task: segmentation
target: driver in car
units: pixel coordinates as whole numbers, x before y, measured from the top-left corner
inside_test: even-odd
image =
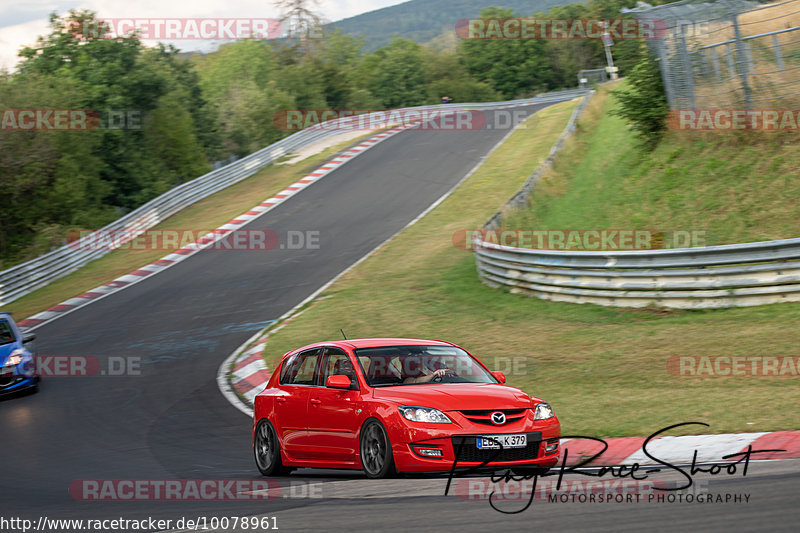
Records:
[[[445,366],[445,364],[438,360],[438,357],[427,357],[422,359],[420,367],[421,372],[416,376],[409,376],[404,379],[403,383],[424,383],[429,382],[437,377],[440,378],[446,375],[454,375],[454,372]]]

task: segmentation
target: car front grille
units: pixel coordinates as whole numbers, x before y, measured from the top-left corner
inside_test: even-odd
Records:
[[[12,386],[23,380],[25,378],[22,376],[4,376],[0,378],[0,389],[4,389]]]
[[[485,449],[477,448],[476,439],[479,437],[473,436],[452,436],[453,449],[457,461],[482,462],[520,461],[534,459],[538,457],[539,450],[541,442],[541,433],[527,433],[527,446],[523,448]]]
[[[484,416],[488,417],[495,412],[503,412],[507,416],[513,416],[522,414],[526,410],[524,407],[520,409],[495,409],[473,410],[461,410],[460,412],[466,416]]]
[[[468,420],[474,423],[498,427],[498,425],[493,423],[490,418],[477,418],[467,417]],[[503,425],[509,424],[518,421],[524,417],[507,417],[506,421]]]
[[[467,418],[471,422],[478,424],[493,426],[499,426],[491,421],[491,414],[497,412],[501,412],[505,414],[506,418],[504,425],[510,424],[521,420],[524,416],[526,409],[522,408],[523,409],[504,409],[482,410],[463,410],[459,412]]]

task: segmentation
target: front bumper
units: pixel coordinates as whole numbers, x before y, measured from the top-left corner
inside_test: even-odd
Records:
[[[8,395],[35,387],[38,383],[38,377],[32,376],[26,376],[14,375],[12,376],[0,376],[0,396]]]
[[[554,418],[519,427],[460,427],[456,431],[436,428],[413,428],[409,431],[399,431],[395,438],[390,435],[396,468],[402,472],[435,472],[465,469],[523,467],[549,468],[557,464],[560,450],[558,443],[560,435],[560,423]],[[480,436],[488,436],[525,433],[527,437],[527,444],[525,448],[481,449],[477,447],[476,438]],[[442,454],[434,457],[431,453]]]

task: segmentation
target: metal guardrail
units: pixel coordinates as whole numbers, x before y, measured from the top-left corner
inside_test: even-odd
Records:
[[[329,121],[309,127],[232,163],[178,186],[150,201],[101,229],[79,240],[0,272],[0,306],[11,302],[76,270],[111,251],[91,244],[104,235],[128,232],[132,238],[153,227],[170,216],[204,198],[253,175],[262,168],[290,153],[341,132],[354,117],[346,117]],[[579,89],[542,94],[533,98],[502,102],[474,103],[411,107],[404,110],[425,111],[447,111],[491,109],[531,104],[563,101],[585,94],[584,90]],[[379,117],[380,112],[369,114]]]
[[[782,240],[693,248],[604,252],[524,249],[477,241],[473,243],[479,272],[483,280],[490,285],[510,287],[511,292],[530,294],[548,300],[622,307],[645,307],[649,305],[688,309],[734,307],[800,301],[800,238]]]

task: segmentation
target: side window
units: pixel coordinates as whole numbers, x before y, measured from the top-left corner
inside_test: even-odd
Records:
[[[280,383],[282,384],[313,385],[315,373],[322,349],[314,349],[294,355],[285,361],[282,369]]]
[[[280,378],[279,382],[282,384],[286,384],[288,382],[293,378],[296,373],[298,368],[297,363],[299,359],[299,354],[294,354],[285,360],[282,365]]]
[[[13,331],[9,322],[4,319],[0,319],[0,344],[6,344],[16,341],[15,335]]]
[[[355,371],[348,355],[343,350],[336,348],[327,348],[327,354],[326,361],[322,370],[321,383],[323,386],[329,376],[338,375],[347,375],[351,380],[356,381],[356,376]]]

